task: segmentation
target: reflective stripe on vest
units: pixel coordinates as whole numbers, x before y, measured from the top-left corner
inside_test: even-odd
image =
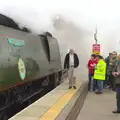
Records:
[[[96,74],[94,74],[94,79],[99,80],[105,80],[105,75],[101,74],[94,73]]]
[[[95,75],[100,76],[105,76],[105,74],[96,73]]]

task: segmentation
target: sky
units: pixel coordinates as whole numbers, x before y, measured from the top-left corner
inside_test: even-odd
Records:
[[[69,47],[73,47],[82,56],[87,53],[88,57],[91,52],[90,52],[92,48],[91,48],[94,41],[93,35],[95,30],[96,25],[97,25],[98,33],[98,41],[101,45],[101,53],[102,55],[106,55],[111,51],[116,50],[120,53],[120,33],[119,35],[120,27],[120,12],[119,14],[120,9],[119,4],[120,6],[120,1],[118,0],[5,0],[0,2],[0,9],[1,13],[2,13],[9,16],[15,20],[20,26],[26,26],[32,30],[35,33],[39,34],[39,33],[47,30],[51,32],[58,38],[59,43],[59,45],[60,43],[66,52]]]

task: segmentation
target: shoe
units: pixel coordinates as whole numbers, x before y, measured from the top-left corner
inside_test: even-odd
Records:
[[[94,93],[99,94],[98,90],[97,92]]]
[[[113,94],[114,91],[110,89],[110,93],[111,91]]]
[[[105,89],[108,89],[110,87],[108,86],[104,86]]]
[[[107,89],[109,89],[109,86],[106,86]]]
[[[102,92],[97,92],[99,91],[95,92],[97,94],[102,94]]]
[[[120,111],[115,110],[115,111],[112,112],[114,113],[120,113]]]
[[[73,86],[74,89],[76,89],[76,86]]]
[[[115,89],[112,89],[113,92],[115,92]]]
[[[107,88],[106,84],[103,88]]]
[[[96,90],[97,89],[93,88],[92,91],[95,92]]]
[[[73,86],[69,86],[69,89],[73,88],[71,87]]]

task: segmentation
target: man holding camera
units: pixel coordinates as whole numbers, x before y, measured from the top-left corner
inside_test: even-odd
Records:
[[[117,104],[117,108],[114,112],[113,110],[113,113],[119,113],[120,115],[120,54],[118,57],[118,62],[117,62],[115,67],[112,73],[112,74],[115,78],[115,84],[116,94]]]

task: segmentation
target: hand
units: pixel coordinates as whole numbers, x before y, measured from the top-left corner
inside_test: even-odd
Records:
[[[116,72],[112,72],[112,75],[115,76],[116,74]]]
[[[109,63],[109,65],[112,65],[112,63]]]
[[[120,73],[116,72],[112,72],[112,75],[116,77],[116,76],[120,75]]]
[[[120,73],[116,72],[117,77]]]

